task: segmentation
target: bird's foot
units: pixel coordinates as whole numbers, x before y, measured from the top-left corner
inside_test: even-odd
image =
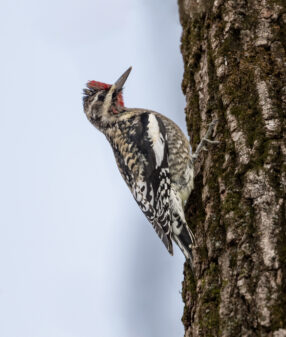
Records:
[[[201,140],[199,144],[196,149],[195,153],[192,155],[192,159],[193,163],[195,162],[199,155],[199,154],[202,150],[204,151],[208,151],[206,147],[204,147],[208,144],[210,144],[215,145],[220,143],[219,141],[211,140],[209,139],[216,124],[217,124],[218,120],[213,120],[209,125],[207,132]]]

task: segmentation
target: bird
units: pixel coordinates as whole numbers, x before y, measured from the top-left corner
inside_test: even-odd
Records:
[[[191,147],[186,137],[180,128],[171,120],[165,116],[152,110],[137,108],[127,108],[124,103],[123,96],[123,87],[132,69],[130,66],[113,85],[96,81],[89,81],[83,91],[83,106],[86,117],[97,129],[105,135],[112,148],[119,171],[127,184],[135,200],[155,230],[170,254],[173,255],[173,241],[177,244],[188,261],[192,264],[192,249],[195,244],[195,238],[185,218],[184,207],[194,187],[194,165],[199,153],[206,143],[216,143],[208,139],[216,121],[211,123],[207,133],[198,146],[196,152],[192,154]]]

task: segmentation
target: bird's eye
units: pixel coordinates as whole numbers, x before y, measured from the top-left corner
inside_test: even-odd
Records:
[[[105,97],[104,95],[99,95],[97,100],[103,102]]]

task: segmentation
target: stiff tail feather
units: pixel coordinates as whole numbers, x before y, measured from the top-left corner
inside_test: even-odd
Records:
[[[192,247],[194,246],[195,242],[194,236],[190,229],[187,226],[187,224],[185,224],[182,229],[180,233],[178,235],[174,235],[174,240],[177,244],[185,256],[186,258],[190,263],[191,267],[192,267],[193,256],[192,253]]]

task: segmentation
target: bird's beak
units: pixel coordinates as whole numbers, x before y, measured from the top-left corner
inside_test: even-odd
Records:
[[[123,89],[122,88],[126,81],[132,69],[132,67],[129,67],[121,76],[115,83],[114,86],[116,87],[116,91],[117,90]]]

